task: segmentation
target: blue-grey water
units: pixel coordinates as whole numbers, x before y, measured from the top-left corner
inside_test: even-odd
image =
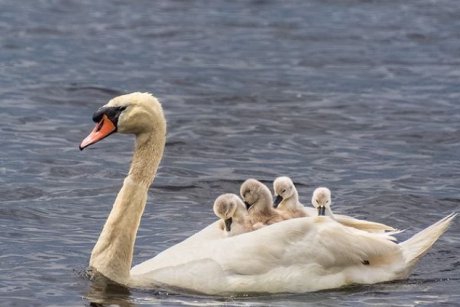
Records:
[[[133,91],[151,91],[163,102],[168,122],[167,148],[144,214],[136,244],[134,262],[139,263],[191,235],[216,219],[210,209],[215,198],[223,192],[238,192],[241,182],[251,176],[270,184],[277,175],[290,175],[298,186],[301,199],[307,205],[314,188],[322,184],[333,190],[334,211],[406,228],[404,239],[460,207],[460,2],[454,0],[386,1],[345,0],[317,1],[100,1],[78,0],[0,1],[0,277],[0,306],[69,306],[100,305],[285,306],[289,305],[342,306],[447,306],[460,305],[460,221],[456,222],[420,262],[408,280],[306,294],[235,298],[216,298],[122,288],[92,283],[85,274],[89,255],[129,166],[133,138],[116,134],[81,153],[77,146],[92,128],[91,114],[113,96]]]

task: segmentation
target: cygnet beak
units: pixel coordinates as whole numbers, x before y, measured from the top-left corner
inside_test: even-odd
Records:
[[[244,201],[244,203],[246,207],[247,211],[248,210],[250,209],[252,205],[251,206],[248,202]]]
[[[319,206],[318,207],[318,216],[325,216],[325,208],[326,210],[325,206],[321,205]]]
[[[280,203],[283,199],[284,198],[280,195],[277,195],[273,202],[274,209],[275,208],[277,208]]]
[[[226,231],[229,232],[231,231],[232,218],[231,217],[229,218],[224,220],[225,224]]]

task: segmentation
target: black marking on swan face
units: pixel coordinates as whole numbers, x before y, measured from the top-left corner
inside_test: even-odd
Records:
[[[98,123],[99,122],[100,122],[104,114],[110,119],[115,126],[117,126],[119,115],[128,107],[126,106],[121,106],[117,107],[102,107],[95,112],[94,113],[92,118],[94,122]]]

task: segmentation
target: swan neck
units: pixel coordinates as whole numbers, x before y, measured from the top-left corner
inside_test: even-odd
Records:
[[[295,193],[281,203],[283,208],[289,211],[295,211],[299,206],[298,195],[299,194]]]
[[[253,210],[258,213],[263,213],[263,212],[267,213],[272,211],[272,199],[271,195],[269,191],[263,191],[260,195],[256,202],[253,205]]]
[[[154,133],[144,133],[136,136],[135,148],[128,176],[135,182],[149,187],[153,181],[159,166],[165,145],[165,138],[164,134]]]
[[[325,206],[325,211],[324,215],[328,216],[334,219],[335,219],[335,217],[330,207],[331,206]]]
[[[296,204],[299,203],[299,198],[297,190],[294,190],[294,192],[291,196],[290,199],[292,199]]]
[[[165,142],[165,135],[152,133],[150,134],[144,134],[136,136],[136,143],[132,161],[128,176],[125,179],[123,185],[116,198],[114,204],[91,255],[90,264],[97,272],[118,283],[127,285],[129,281],[136,236],[145,207],[147,201],[148,191],[156,173],[164,150]]]

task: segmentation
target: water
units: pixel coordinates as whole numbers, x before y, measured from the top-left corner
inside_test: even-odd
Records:
[[[81,153],[77,146],[92,128],[91,113],[113,96],[132,91],[152,91],[163,103],[169,127],[165,156],[151,192],[134,251],[136,264],[191,235],[213,221],[212,202],[222,192],[237,192],[242,181],[251,176],[270,184],[277,175],[290,175],[298,185],[302,201],[307,204],[314,187],[324,184],[332,189],[336,211],[406,229],[405,238],[453,211],[460,211],[460,93],[458,88],[460,73],[460,4],[456,1],[219,1],[41,1],[0,1],[0,99],[1,103],[0,200],[0,306],[82,306],[94,302],[124,306],[148,305],[194,305],[279,306],[308,304],[326,306],[392,305],[396,306],[460,304],[459,283],[460,224],[457,220],[405,281],[304,294],[238,298],[216,298],[127,289],[90,282],[85,275],[88,257],[128,168],[132,147],[132,137],[116,135]]]

